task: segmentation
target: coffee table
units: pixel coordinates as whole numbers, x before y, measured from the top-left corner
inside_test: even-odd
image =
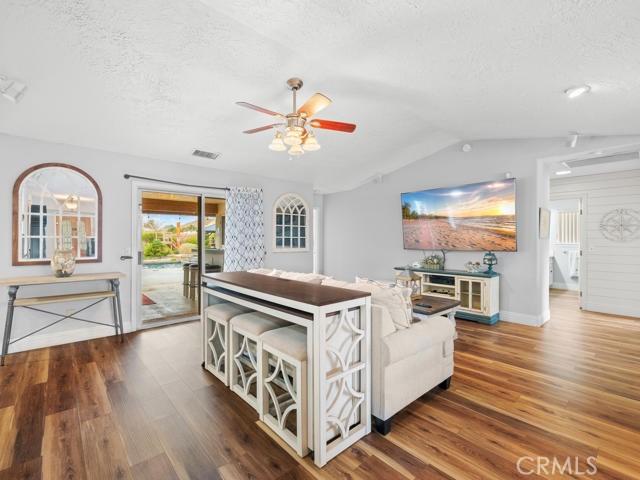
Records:
[[[460,301],[455,299],[429,295],[424,295],[412,301],[413,307],[413,313],[418,319],[427,318],[434,316],[446,316],[456,327],[455,314],[460,305]],[[456,332],[455,338],[457,338],[457,334]]]

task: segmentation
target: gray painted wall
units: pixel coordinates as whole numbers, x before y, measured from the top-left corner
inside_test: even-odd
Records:
[[[294,253],[272,253],[272,207],[277,197],[286,192],[300,193],[311,206],[314,202],[312,185],[278,180],[125,155],[4,135],[0,135],[0,164],[3,168],[0,183],[0,277],[46,274],[50,273],[50,266],[11,266],[11,220],[12,188],[17,177],[27,168],[40,163],[55,162],[72,164],[86,171],[98,182],[103,194],[103,262],[77,265],[76,272],[119,271],[130,274],[132,266],[130,261],[121,262],[119,258],[131,245],[131,183],[122,176],[127,173],[188,183],[218,186],[246,186],[263,188],[265,201],[265,228],[267,252],[266,265],[289,270],[312,271],[312,252]],[[14,325],[15,336],[55,318],[18,310]],[[129,327],[131,304],[130,295],[131,287],[128,277],[122,284],[125,330]],[[78,322],[65,321],[42,334],[92,327]],[[110,314],[106,303],[97,306],[95,311],[88,311],[86,318],[105,320]],[[6,304],[6,289],[1,289],[0,294],[0,328],[4,328],[4,316]],[[55,287],[36,288],[31,287],[23,289],[22,295],[30,295],[42,292],[51,293],[57,291]],[[68,312],[74,305],[64,304],[56,307],[58,311]],[[41,338],[37,341],[46,343],[46,339]]]
[[[473,150],[464,154],[459,143],[384,176],[381,183],[370,183],[351,191],[326,195],[324,203],[324,273],[347,281],[358,275],[378,279],[393,279],[393,266],[411,263],[422,258],[422,252],[403,250],[401,223],[400,193],[431,188],[453,186],[482,181],[502,179],[507,171],[517,179],[518,251],[514,253],[497,253],[499,263],[496,270],[502,273],[501,288],[501,309],[503,318],[530,324],[541,324],[545,316],[548,303],[540,292],[543,288],[541,276],[543,258],[547,262],[547,250],[540,248],[537,231],[539,198],[548,189],[538,188],[538,183],[548,180],[548,176],[540,175],[538,160],[569,153],[563,139],[535,139],[531,140],[492,140],[472,142]],[[462,268],[468,260],[481,261],[483,252],[448,252],[447,257],[447,268]],[[579,149],[589,149],[616,144],[617,138],[582,140]]]

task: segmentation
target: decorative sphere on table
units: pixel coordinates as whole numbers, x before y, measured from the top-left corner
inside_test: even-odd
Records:
[[[76,263],[76,257],[70,249],[56,249],[51,259],[51,267],[53,272],[56,277],[68,277],[72,275],[74,271]]]
[[[487,273],[492,273],[493,271],[493,266],[497,264],[498,262],[496,255],[492,252],[489,251],[484,254],[483,260],[483,264],[488,266]]]

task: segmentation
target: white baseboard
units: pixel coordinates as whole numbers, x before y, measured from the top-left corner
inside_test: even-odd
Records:
[[[548,311],[541,315],[534,315],[518,313],[519,312],[500,311],[500,320],[508,322],[538,327],[548,320]]]
[[[551,313],[550,309],[548,309],[544,311],[542,317],[542,321],[541,325],[542,325],[547,322],[551,319]]]
[[[640,313],[637,307],[624,306],[611,304],[591,303],[587,303],[584,305],[583,310],[590,311],[607,314],[626,316],[635,317],[640,317]]]
[[[550,286],[550,288],[563,290],[578,291],[579,289],[579,285],[575,284],[569,284],[565,283],[553,282]]]
[[[64,344],[80,341],[103,337],[114,336],[115,332],[113,327],[103,326],[98,326],[89,327],[50,333],[46,333],[29,337],[19,341],[9,347],[9,353],[12,353]],[[125,325],[125,333],[131,331],[130,326]]]

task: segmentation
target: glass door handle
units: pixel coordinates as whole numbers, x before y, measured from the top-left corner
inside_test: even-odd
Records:
[[[120,257],[120,260],[124,261],[125,260],[129,260],[133,259],[133,257],[128,255],[124,255]]]

